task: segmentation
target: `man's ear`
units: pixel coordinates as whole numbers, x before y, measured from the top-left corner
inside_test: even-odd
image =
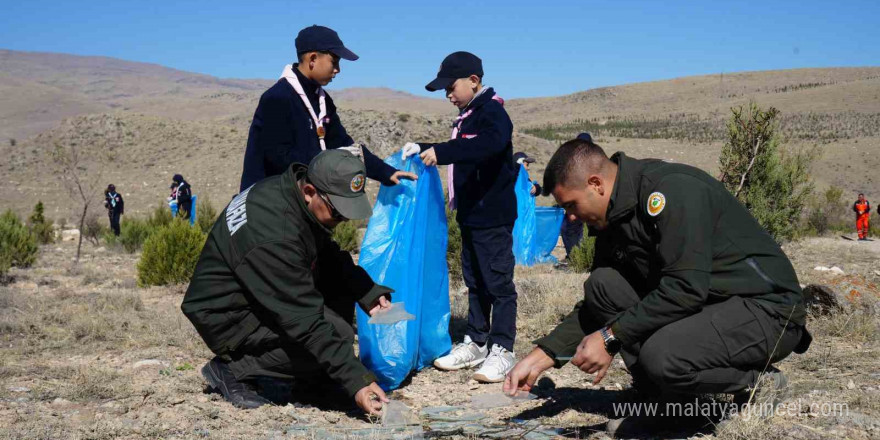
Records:
[[[317,196],[317,190],[312,184],[308,183],[304,183],[302,187],[302,191],[306,204],[309,204],[311,201],[311,199]]]
[[[594,174],[588,177],[587,182],[587,187],[592,189],[596,191],[598,195],[603,195],[606,189],[604,186],[604,179],[600,175]]]

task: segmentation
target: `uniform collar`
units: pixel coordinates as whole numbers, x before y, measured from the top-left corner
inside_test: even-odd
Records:
[[[297,77],[305,92],[310,96],[316,95],[317,91],[320,87],[320,84],[313,80],[306,77],[298,68],[299,62],[292,65],[292,70]]]
[[[465,108],[460,112],[463,113],[469,110],[475,109],[481,106],[492,99],[495,95],[494,89],[490,87],[486,87],[479,92]]]
[[[306,177],[307,170],[307,166],[299,163],[293,163],[283,175],[282,188],[284,195],[291,207],[302,212],[302,215],[307,221],[313,230],[322,231],[328,234],[332,234],[332,231],[322,224],[317,219],[308,208],[298,184],[299,180]]]
[[[618,165],[617,174],[613,190],[610,199],[606,217],[609,224],[617,222],[627,216],[638,204],[637,192],[634,183],[634,178],[637,173],[637,164],[634,159],[629,158],[622,152],[617,152],[609,158]]]

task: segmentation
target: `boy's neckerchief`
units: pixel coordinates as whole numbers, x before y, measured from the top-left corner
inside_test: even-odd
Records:
[[[452,125],[452,131],[450,139],[452,140],[456,139],[460,131],[463,121],[472,114],[474,109],[469,107],[475,100],[489,89],[489,87],[483,87],[470,101],[466,107],[460,113],[455,119]],[[448,205],[450,210],[456,209],[456,202],[453,182],[454,168],[454,164],[449,164],[447,167],[447,181],[449,200]],[[493,91],[492,99],[498,102],[503,106],[504,100],[501,98]]]
[[[315,124],[315,129],[318,136],[322,151],[326,149],[324,137],[326,133],[323,123],[327,115],[325,92],[322,87],[318,86],[317,90],[319,105],[319,114],[316,114],[305,92],[296,75],[293,71],[293,65],[289,64],[284,67],[281,77],[287,80],[304,103],[311,117]]]

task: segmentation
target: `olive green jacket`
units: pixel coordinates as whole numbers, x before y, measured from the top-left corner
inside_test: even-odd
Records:
[[[344,340],[324,317],[324,304],[350,298],[365,310],[382,295],[389,294],[392,290],[376,284],[364,270],[354,264],[348,252],[342,251],[331,239],[330,231],[318,222],[307,208],[297,183],[298,179],[305,176],[306,167],[295,163],[285,173],[262,180],[236,196],[221,214],[210,233],[195,270],[181,307],[211,350],[218,355],[224,355],[234,351],[258,326],[269,326],[292,344],[299,344],[310,352],[329,375],[353,395],[360,389],[374,381],[376,377],[355,358],[352,345]],[[334,286],[330,289],[321,290],[322,286]]]
[[[705,305],[720,302],[735,295],[753,298],[768,312],[801,325],[806,321],[802,291],[791,263],[780,247],[739,201],[734,198],[719,181],[695,167],[652,159],[636,160],[617,152],[611,159],[619,166],[607,213],[608,226],[602,231],[590,229],[590,235],[596,236],[594,268],[608,267],[620,272],[642,299],[639,303],[618,315],[610,324],[613,332],[626,347],[646,339],[662,327],[699,312]],[[585,334],[579,316],[581,301],[556,329],[535,343],[558,356],[572,356]]]

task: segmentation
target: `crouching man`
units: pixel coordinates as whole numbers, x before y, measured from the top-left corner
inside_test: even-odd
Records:
[[[584,286],[584,298],[552,333],[536,342],[537,347],[508,373],[503,389],[510,394],[531,388],[540,374],[551,367],[561,367],[568,359],[586,373],[595,374],[594,383],[600,383],[618,352],[633,376],[635,386],[656,392],[669,391],[679,394],[740,393],[753,388],[764,371],[780,384],[785,377],[771,366],[794,352],[803,353],[809,344],[802,293],[794,269],[783,251],[739,202],[715,179],[695,167],[650,159],[637,160],[618,153],[610,157],[590,140],[576,139],[563,144],[549,161],[544,177],[544,190],[552,194],[571,220],[583,220],[596,238],[594,267]]]
[[[314,157],[309,167],[295,163],[282,174],[265,179],[238,194],[220,215],[207,240],[182,304],[182,309],[216,357],[200,370],[211,387],[219,391],[227,401],[241,408],[254,408],[270,402],[256,391],[254,380],[260,376],[309,382],[327,376],[345,389],[365,412],[376,415],[387,398],[375,382],[375,376],[364,367],[353,354],[353,323],[355,302],[371,315],[381,309],[390,307],[390,289],[374,283],[367,273],[331,240],[331,229],[347,219],[365,219],[373,212],[363,188],[366,180],[364,164],[349,152],[342,150],[328,150]]]

